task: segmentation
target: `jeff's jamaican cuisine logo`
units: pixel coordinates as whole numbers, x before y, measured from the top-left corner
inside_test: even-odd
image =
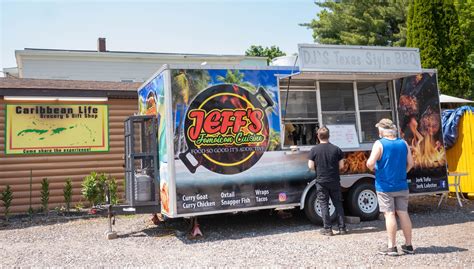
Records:
[[[234,174],[242,172],[253,166],[260,158],[267,149],[269,141],[269,130],[268,121],[265,110],[274,104],[262,87],[254,94],[239,86],[230,84],[223,84],[207,88],[194,98],[187,111],[185,122],[186,139],[188,150],[178,156],[193,174],[200,164],[211,171],[223,174]],[[188,157],[190,153],[198,163]]]

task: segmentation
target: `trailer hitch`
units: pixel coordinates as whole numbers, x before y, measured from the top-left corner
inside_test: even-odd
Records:
[[[115,219],[116,221],[115,215],[113,211],[113,206],[111,200],[111,195],[108,186],[105,186],[106,190],[107,213],[108,219],[108,229],[105,234],[106,234],[106,238],[109,239],[109,240],[118,238],[118,236],[117,232],[113,231],[113,225],[115,225]]]

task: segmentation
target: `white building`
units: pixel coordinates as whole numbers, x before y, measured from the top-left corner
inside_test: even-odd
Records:
[[[258,66],[266,66],[267,62],[265,57],[255,57],[240,55],[185,54],[174,53],[135,52],[113,51],[106,51],[105,38],[99,38],[97,51],[85,50],[30,49],[18,50],[15,51],[18,70],[8,69],[4,69],[4,72],[23,78],[78,80],[139,82],[145,81],[164,64],[192,64],[223,65],[233,66],[237,65],[253,67]]]

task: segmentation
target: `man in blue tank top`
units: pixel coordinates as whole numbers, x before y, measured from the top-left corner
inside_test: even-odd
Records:
[[[407,173],[413,166],[413,159],[409,147],[405,141],[397,137],[397,128],[390,119],[382,119],[375,125],[379,131],[379,135],[381,139],[374,143],[371,154],[367,162],[367,167],[372,170],[375,170],[375,186],[377,193],[380,211],[384,213],[385,220],[388,237],[388,246],[379,251],[380,254],[394,256],[398,255],[396,244],[397,221],[396,218],[398,215],[405,240],[405,244],[401,246],[401,250],[407,254],[414,254],[411,240],[412,238],[412,226],[410,218],[408,214],[408,193]]]

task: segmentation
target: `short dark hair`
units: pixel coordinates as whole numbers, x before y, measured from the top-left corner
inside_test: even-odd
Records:
[[[329,129],[327,127],[323,126],[324,127],[319,128],[317,132],[318,138],[321,140],[328,140],[330,135],[329,133]]]

